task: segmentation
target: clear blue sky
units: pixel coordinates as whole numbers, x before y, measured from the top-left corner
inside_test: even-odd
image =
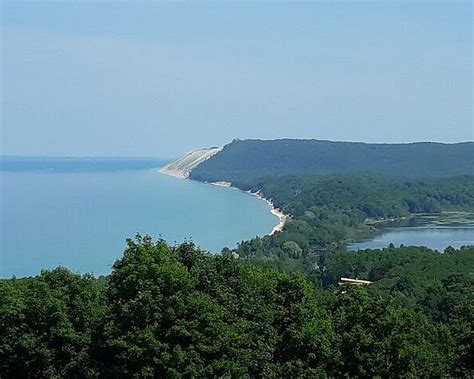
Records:
[[[468,2],[382,2],[232,3],[36,2],[2,1],[2,94],[2,153],[34,155],[116,155],[172,157],[190,148],[224,144],[235,138],[307,138],[375,142],[408,142],[425,140],[447,142],[473,140],[472,4]]]

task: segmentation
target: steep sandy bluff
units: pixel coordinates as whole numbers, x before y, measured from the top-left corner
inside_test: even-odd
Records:
[[[161,173],[183,179],[188,177],[192,169],[222,150],[222,147],[212,147],[210,148],[206,148],[198,149],[187,152],[174,161],[164,167],[160,171]]]

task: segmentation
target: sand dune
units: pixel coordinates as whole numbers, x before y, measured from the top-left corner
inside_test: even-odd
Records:
[[[219,147],[212,147],[210,148],[205,148],[193,150],[186,153],[174,161],[159,170],[161,173],[173,176],[179,178],[187,178],[189,175],[192,169],[215,154],[223,149]]]

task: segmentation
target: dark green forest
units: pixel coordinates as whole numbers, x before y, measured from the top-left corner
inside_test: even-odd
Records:
[[[442,254],[423,248],[398,248],[350,253],[339,252],[331,256],[320,270],[319,285],[300,273],[286,273],[252,264],[228,254],[213,256],[199,250],[191,242],[171,247],[161,240],[154,242],[148,237],[137,236],[135,240],[130,240],[122,258],[115,263],[110,277],[96,279],[89,275],[77,275],[63,268],[43,272],[35,278],[0,280],[0,378],[107,377],[264,377],[268,378],[367,377],[438,377],[445,376],[466,377],[473,374],[474,268],[474,248],[451,249]],[[376,282],[365,288],[339,288],[334,286],[339,275],[357,275],[369,277]]]
[[[469,176],[421,180],[403,179],[373,174],[343,174],[322,176],[314,175],[294,176],[296,175],[258,178],[238,179],[231,183],[244,190],[258,191],[291,217],[281,232],[271,236],[257,237],[248,241],[242,241],[234,251],[242,258],[275,266],[281,269],[291,269],[311,272],[313,267],[324,260],[327,255],[344,248],[347,241],[369,236],[380,231],[391,220],[395,221],[406,220],[414,215],[426,213],[436,214],[442,211],[464,210],[474,211],[474,177]]]
[[[474,175],[474,142],[469,142],[454,144],[429,143],[389,144],[377,144],[312,140],[279,139],[281,140],[236,140],[224,146],[223,150],[208,160],[202,163],[191,172],[191,179],[210,182],[222,180],[232,182],[241,177],[247,178],[251,177],[274,176],[290,174],[323,174],[372,172],[401,177],[413,178],[418,177],[446,177],[464,175]]]

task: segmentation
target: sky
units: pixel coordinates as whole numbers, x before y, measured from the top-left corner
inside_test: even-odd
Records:
[[[16,155],[81,156],[148,156],[172,158],[189,149],[207,146],[221,146],[236,138],[303,138],[390,143],[421,141],[454,142],[474,140],[473,109],[472,27],[473,11],[472,2],[438,1],[304,2],[111,2],[45,2],[1,1],[1,154]]]

